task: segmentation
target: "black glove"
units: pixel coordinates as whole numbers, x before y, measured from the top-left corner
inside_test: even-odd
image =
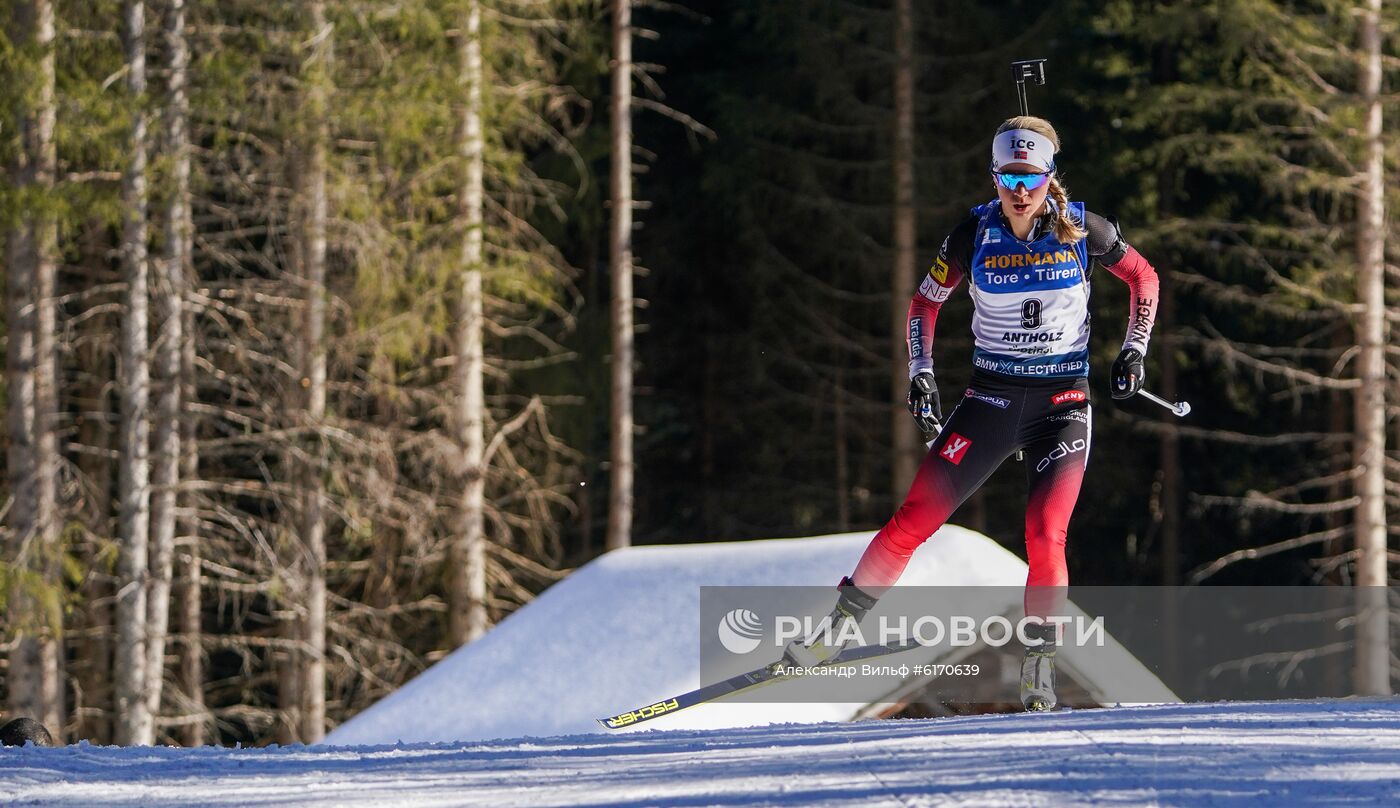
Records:
[[[908,408],[920,430],[926,433],[932,433],[940,430],[942,417],[941,404],[937,387],[932,372],[925,371],[917,373],[911,380],[907,401]]]
[[[1111,394],[1113,399],[1127,399],[1137,394],[1144,384],[1145,375],[1143,354],[1135,348],[1128,348],[1123,350],[1113,364],[1111,374]]]

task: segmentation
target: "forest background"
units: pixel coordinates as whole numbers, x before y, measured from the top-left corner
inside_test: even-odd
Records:
[[[6,6],[0,89],[12,113],[0,124],[6,284],[5,695],[11,711],[38,715],[69,739],[146,743],[314,741],[604,550],[610,487],[609,82],[612,6],[592,0],[254,1],[240,0],[15,0]],[[1073,198],[1120,221],[1125,237],[1156,266],[1164,284],[1147,387],[1195,408],[1184,422],[1143,400],[1111,401],[1102,382],[1127,326],[1128,290],[1104,271],[1093,276],[1095,446],[1068,545],[1072,580],[1088,584],[1350,584],[1362,579],[1359,534],[1380,531],[1380,575],[1396,563],[1384,514],[1400,493],[1394,321],[1398,269],[1383,262],[1397,137],[1385,133],[1400,54],[1394,11],[1374,2],[1056,2],[973,4],[920,0],[689,0],[632,7],[636,336],[634,545],[799,536],[878,528],[902,497],[916,455],[903,399],[903,310],[947,231],[990,195],[988,136],[1018,108],[1009,62],[1047,57],[1049,85],[1030,89],[1030,110],[1055,122],[1064,143],[1058,165]],[[954,518],[1021,554],[1024,470],[1009,461]],[[939,318],[935,360],[945,410],[957,402],[970,371],[969,296],[957,291]]]

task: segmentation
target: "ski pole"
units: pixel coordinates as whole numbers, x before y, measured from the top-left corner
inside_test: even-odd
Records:
[[[1144,389],[1140,389],[1138,394],[1159,405],[1170,410],[1178,417],[1184,417],[1191,412],[1191,405],[1185,401],[1174,403],[1168,401]]]

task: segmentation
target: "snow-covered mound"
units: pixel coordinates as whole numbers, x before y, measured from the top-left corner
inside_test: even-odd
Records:
[[[257,749],[26,748],[0,750],[0,804],[83,806],[298,806],[777,805],[814,806],[1011,805],[1400,805],[1400,701],[1368,701],[1174,705],[1036,714],[652,733],[394,747]]]
[[[388,697],[335,730],[326,741],[333,744],[433,742],[592,732],[596,719],[700,686],[700,586],[831,586],[854,568],[873,534],[864,532],[824,537],[628,548],[607,554],[580,568],[475,642],[453,653]],[[948,524],[916,551],[900,584],[931,586],[1023,586],[1027,565],[987,536]],[[720,704],[659,719],[658,728],[700,728],[846,720],[863,704]]]

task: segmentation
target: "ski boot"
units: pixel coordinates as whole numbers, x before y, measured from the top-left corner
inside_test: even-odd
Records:
[[[841,651],[845,644],[840,639],[847,630],[847,623],[859,624],[876,602],[877,598],[857,588],[849,577],[844,577],[838,586],[839,596],[834,609],[821,625],[830,625],[829,633],[820,629],[805,641],[795,639],[785,648],[782,660],[776,663],[776,667],[811,667],[822,664]]]
[[[1033,639],[1038,638],[1042,641],[1040,645],[1027,647],[1022,665],[1020,692],[1021,703],[1026,711],[1051,711],[1057,706],[1057,698],[1055,692],[1055,655],[1057,647],[1056,625],[1051,624],[1040,626],[1028,626],[1025,633]]]

